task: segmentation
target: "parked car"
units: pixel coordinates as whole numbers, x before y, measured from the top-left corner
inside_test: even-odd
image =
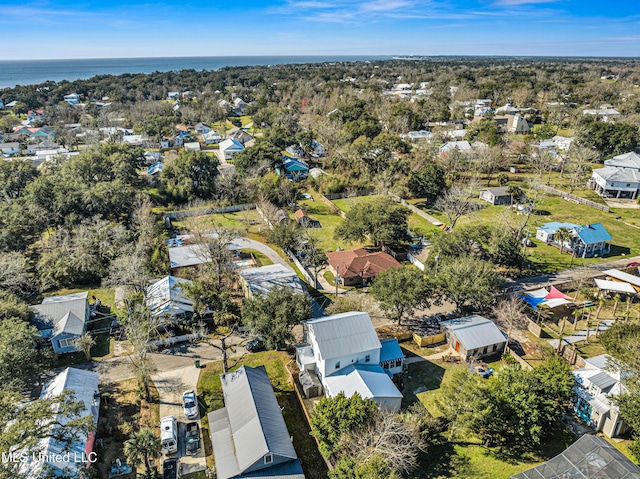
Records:
[[[626,265],[626,269],[627,268],[637,267],[640,266],[640,262],[631,262]]]
[[[246,345],[246,349],[251,352],[257,351],[265,348],[265,344],[263,339],[261,338],[254,338],[253,340],[249,341]]]
[[[177,468],[178,463],[177,459],[168,459],[163,462],[163,479],[177,479],[178,475]]]
[[[183,409],[185,417],[189,419],[197,419],[199,416],[199,411],[197,398],[195,390],[190,390],[183,393]]]
[[[199,426],[197,422],[191,422],[187,424],[186,429],[185,439],[186,445],[186,455],[194,455],[198,453],[201,449],[201,443]]]

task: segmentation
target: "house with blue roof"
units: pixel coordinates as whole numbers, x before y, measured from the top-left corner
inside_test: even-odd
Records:
[[[285,177],[290,180],[298,180],[306,178],[309,173],[309,166],[301,160],[283,155],[281,161],[281,165],[277,165],[275,168],[278,174]]]
[[[585,258],[590,257],[604,256],[610,252],[612,237],[601,223],[593,223],[582,226],[571,223],[551,222],[538,227],[536,234],[536,238],[546,243],[560,247],[560,242],[556,237],[557,231],[561,228],[565,228],[571,230],[571,237],[562,241],[562,247],[574,255]]]

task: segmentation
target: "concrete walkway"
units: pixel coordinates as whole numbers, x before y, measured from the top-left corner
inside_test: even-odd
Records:
[[[616,320],[610,319],[601,321],[597,328],[589,328],[589,338],[595,338],[597,333],[599,334],[609,329],[613,324]],[[565,342],[569,344],[573,344],[582,341],[586,341],[587,335],[587,328],[582,330],[578,331],[571,335],[562,338],[563,342]],[[556,349],[558,348],[558,339],[552,339],[547,342]]]
[[[320,286],[320,291],[327,293],[336,293],[336,287],[332,285],[324,278],[324,273],[329,270],[326,267],[318,270],[318,274],[317,278]],[[348,291],[343,289],[339,288],[337,290],[338,294],[342,294]]]

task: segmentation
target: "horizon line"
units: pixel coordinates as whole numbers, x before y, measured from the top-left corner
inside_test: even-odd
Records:
[[[174,59],[232,58],[264,58],[275,57],[298,58],[331,57],[337,58],[356,57],[367,57],[388,60],[416,60],[434,58],[510,58],[517,59],[540,58],[569,59],[640,59],[640,55],[558,55],[536,54],[523,55],[513,54],[393,54],[361,54],[357,53],[349,54],[342,53],[338,54],[327,53],[323,54],[314,53],[312,54],[271,54],[211,55],[167,56],[146,56],[92,57],[48,58],[8,59],[0,59],[0,62],[24,62],[90,60],[117,60]]]

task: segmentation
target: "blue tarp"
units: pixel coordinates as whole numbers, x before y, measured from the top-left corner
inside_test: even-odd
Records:
[[[526,295],[515,295],[517,296],[529,304],[532,308],[536,309],[541,303],[545,302],[545,298],[536,298]]]

